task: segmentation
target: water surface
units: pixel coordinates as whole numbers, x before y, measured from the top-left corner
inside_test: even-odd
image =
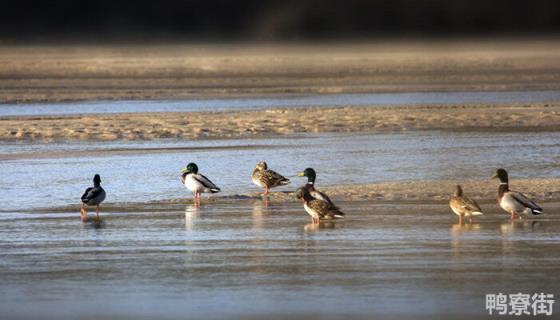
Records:
[[[379,205],[365,202],[339,203],[348,216],[346,221],[314,227],[299,203],[275,204],[267,207],[259,200],[207,205],[197,208],[190,205],[173,206],[156,211],[104,212],[105,228],[97,229],[78,220],[76,214],[22,213],[0,216],[0,276],[2,280],[0,307],[4,317],[68,319],[115,318],[204,318],[291,317],[298,318],[321,317],[339,318],[376,316],[402,318],[421,316],[427,318],[474,318],[485,315],[484,297],[486,293],[531,293],[541,292],[559,294],[560,282],[560,223],[557,206],[538,219],[512,222],[493,209],[472,224],[458,225],[446,206],[422,205]]]
[[[198,99],[174,101],[108,101],[61,103],[31,104],[0,104],[0,117],[11,116],[50,115],[92,114],[151,112],[183,112],[206,111],[225,111],[263,109],[275,107],[312,107],[353,106],[408,105],[435,104],[517,103],[535,103],[560,101],[560,91],[520,91],[492,92],[485,91],[483,92],[428,92],[404,93],[334,94],[302,95],[263,98],[211,99]]]
[[[223,189],[221,195],[235,195],[259,191],[251,182],[250,175],[256,163],[261,160],[267,160],[271,168],[290,178],[293,184],[276,190],[292,190],[306,181],[296,175],[307,167],[314,167],[318,174],[317,185],[362,184],[391,181],[488,179],[498,167],[508,168],[512,178],[543,178],[560,177],[560,132],[489,133],[463,132],[456,133],[431,131],[383,134],[314,134],[288,138],[225,140],[175,140],[136,142],[104,142],[36,143],[0,143],[0,185],[4,187],[0,193],[1,211],[23,210],[76,204],[83,190],[90,185],[94,174],[99,172],[108,195],[107,202],[148,202],[152,200],[172,199],[192,196],[179,181],[180,169],[189,162],[197,163],[201,171]]]

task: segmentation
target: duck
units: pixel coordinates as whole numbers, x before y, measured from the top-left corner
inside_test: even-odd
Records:
[[[270,189],[275,187],[282,186],[289,184],[290,180],[276,172],[268,169],[268,164],[264,161],[260,161],[255,167],[252,173],[251,177],[254,184],[260,187],[264,187],[264,194],[267,195]]]
[[[342,218],[344,218],[345,214],[337,208],[330,205],[327,202],[313,198],[308,190],[304,187],[301,187],[296,190],[295,194],[298,199],[303,199],[304,203],[304,208],[307,213],[311,216],[313,223],[319,223],[323,220],[332,220]]]
[[[194,163],[188,163],[187,166],[181,169],[182,173],[180,177],[182,184],[195,195],[195,203],[200,205],[201,193],[217,193],[221,191],[221,189],[215,185],[212,181],[203,175],[198,172],[198,166]]]
[[[497,200],[502,209],[511,214],[511,219],[514,219],[516,214],[520,216],[523,214],[528,215],[528,214],[537,215],[543,213],[543,209],[538,205],[522,193],[515,191],[509,190],[509,180],[507,171],[502,168],[496,170],[496,173],[491,178],[498,178],[500,181]]]
[[[81,208],[80,212],[81,220],[85,222],[88,220],[87,215],[87,210],[86,206],[96,206],[96,220],[99,221],[100,204],[105,200],[106,194],[105,190],[101,186],[101,179],[99,174],[95,174],[93,180],[93,187],[88,187],[82,195],[81,198]]]
[[[452,210],[459,218],[459,224],[462,224],[462,216],[468,217],[472,223],[472,216],[483,215],[483,213],[480,207],[476,201],[468,197],[463,195],[463,191],[460,185],[457,185],[454,193],[451,197],[449,204]]]
[[[298,176],[303,177],[307,177],[308,179],[307,183],[305,184],[304,188],[306,188],[314,199],[321,200],[336,208],[336,207],[330,198],[324,193],[320,191],[315,189],[315,185],[316,173],[314,169],[312,168],[306,168],[306,169],[298,174]]]

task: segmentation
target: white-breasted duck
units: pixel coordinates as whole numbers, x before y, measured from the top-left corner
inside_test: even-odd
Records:
[[[476,201],[464,195],[461,186],[457,184],[455,193],[451,197],[449,204],[452,210],[455,214],[459,216],[459,224],[463,223],[462,222],[462,217],[468,217],[472,223],[472,216],[482,215],[483,213],[480,207]]]
[[[281,175],[273,170],[269,170],[266,161],[260,161],[255,167],[251,175],[252,181],[255,185],[259,186],[264,188],[264,195],[268,194],[270,189],[275,187],[282,186],[289,184],[290,180]]]
[[[511,218],[514,219],[515,215],[528,214],[537,215],[543,213],[543,209],[525,195],[519,192],[510,190],[509,187],[509,180],[507,171],[501,167],[496,172],[492,178],[498,178],[500,181],[497,200],[502,209],[511,214]]]
[[[189,189],[195,196],[195,203],[200,204],[201,193],[216,193],[222,190],[215,185],[212,181],[203,175],[198,172],[198,166],[194,163],[189,163],[187,166],[181,169],[181,181],[187,189]]]

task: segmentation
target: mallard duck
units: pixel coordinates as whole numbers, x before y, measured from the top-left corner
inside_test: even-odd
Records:
[[[272,170],[269,170],[265,161],[261,161],[256,165],[251,177],[254,184],[264,188],[264,194],[268,194],[270,188],[272,188],[289,184],[290,180]]]
[[[195,203],[199,203],[200,199],[201,193],[216,193],[222,190],[213,183],[213,182],[203,175],[198,173],[198,166],[194,163],[189,163],[187,166],[181,169],[182,174],[181,177],[181,181],[185,186],[188,189],[195,195]]]
[[[299,199],[303,199],[304,203],[304,207],[306,211],[312,218],[313,223],[318,223],[322,220],[333,220],[338,218],[342,218],[346,215],[338,209],[328,204],[327,202],[313,198],[307,189],[303,187],[301,187],[296,190],[296,197]]]
[[[87,211],[86,206],[96,206],[96,219],[99,221],[100,204],[105,200],[106,194],[104,190],[100,185],[101,181],[99,174],[95,174],[93,180],[94,187],[88,187],[85,191],[81,197],[81,203],[82,201],[81,207],[80,214],[82,221],[87,221]]]
[[[463,195],[462,189],[460,185],[456,185],[456,190],[450,200],[449,204],[454,213],[459,216],[459,224],[462,224],[462,216],[468,217],[471,222],[472,220],[472,216],[478,215],[482,215],[483,213],[480,207],[475,200]]]
[[[307,177],[308,179],[307,183],[305,184],[304,189],[305,187],[314,199],[321,200],[326,202],[330,205],[336,208],[336,207],[330,198],[324,193],[315,189],[314,184],[315,184],[316,174],[315,170],[312,168],[306,168],[303,172],[299,173],[298,176],[303,177]]]
[[[543,213],[543,209],[523,194],[519,192],[509,190],[509,183],[508,174],[505,169],[499,168],[492,178],[498,178],[500,181],[497,200],[502,209],[511,214],[511,218],[514,219],[516,214],[520,215],[523,214],[528,214],[537,215]]]

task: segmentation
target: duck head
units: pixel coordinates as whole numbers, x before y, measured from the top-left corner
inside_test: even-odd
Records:
[[[100,176],[99,174],[95,174],[93,180],[94,185],[95,187],[99,187],[101,182]]]
[[[306,168],[303,172],[299,173],[298,176],[303,177],[307,177],[308,179],[308,183],[314,183],[316,178],[316,174],[313,168]]]
[[[492,179],[497,178],[499,179],[501,183],[508,183],[508,174],[506,170],[502,168],[498,169],[497,169],[496,173],[491,177]]]
[[[261,161],[256,165],[255,169],[260,170],[267,170],[267,163],[265,161]]]
[[[455,190],[454,196],[459,197],[461,197],[463,194],[462,187],[459,185],[456,186],[456,192]]]
[[[186,167],[182,168],[181,171],[183,173],[190,173],[197,174],[198,172],[198,166],[194,163],[189,163]]]

